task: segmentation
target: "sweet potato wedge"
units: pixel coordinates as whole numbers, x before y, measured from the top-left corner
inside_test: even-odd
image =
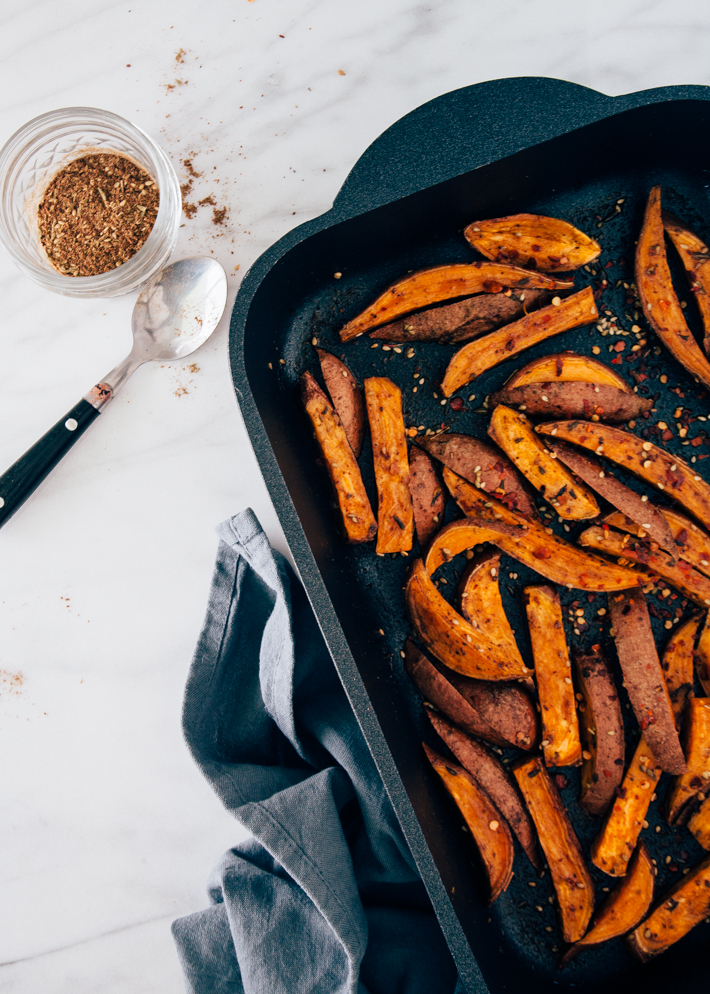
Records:
[[[525,213],[483,221],[475,221],[464,228],[464,235],[471,245],[485,257],[494,261],[512,263],[547,272],[574,270],[596,259],[601,251],[599,244],[574,226],[560,219]]]
[[[344,362],[330,352],[316,348],[324,380],[333,405],[340,419],[351,447],[356,457],[360,455],[364,437],[366,419],[362,388]]]
[[[684,749],[687,766],[687,771],[674,779],[666,798],[666,817],[670,824],[685,824],[690,814],[689,804],[699,793],[710,792],[710,697],[694,698],[689,701],[684,726]]]
[[[653,507],[655,511],[663,517],[667,524],[674,544],[675,554],[706,575],[710,576],[710,536],[687,517],[668,507],[657,507],[646,502],[643,507]],[[615,512],[604,517],[604,523],[642,538],[647,537],[665,547],[658,537],[621,512]]]
[[[494,408],[489,425],[488,433],[526,478],[556,510],[559,516],[568,520],[577,520],[596,517],[599,513],[599,507],[592,493],[583,484],[577,483],[568,469],[553,457],[537,435],[525,415],[501,404]]]
[[[525,750],[533,748],[537,740],[537,722],[534,706],[525,691],[516,683],[502,683],[468,678],[431,662],[419,650],[411,640],[406,640],[404,664],[407,673],[424,698],[463,730],[497,746],[509,747],[513,746]]]
[[[706,354],[710,354],[710,254],[707,245],[679,219],[667,211],[661,210],[663,225],[680,257],[686,272],[690,288],[696,299],[704,327],[704,347]]]
[[[449,397],[457,390],[489,369],[542,341],[553,336],[591,322],[599,316],[591,288],[586,288],[561,301],[558,305],[551,304],[462,347],[450,360],[442,382],[442,391],[445,397]]]
[[[534,360],[514,372],[506,382],[505,387],[510,388],[520,387],[535,383],[548,382],[580,382],[611,386],[627,393],[633,392],[622,376],[598,360],[569,351],[559,353],[542,357]]]
[[[649,194],[641,233],[637,245],[635,267],[637,289],[644,315],[658,336],[678,362],[698,381],[710,387],[710,365],[689,328],[672,283],[666,252],[661,207],[661,186],[654,186]]]
[[[678,627],[666,645],[661,663],[676,722],[676,727],[680,730],[682,718],[689,699],[693,696],[694,668],[694,647],[700,625],[701,615],[696,615],[689,618]]]
[[[470,623],[488,633],[494,633],[493,637],[500,645],[507,645],[512,653],[517,654],[518,650],[516,641],[504,610],[499,586],[500,566],[500,553],[496,550],[491,550],[471,561],[460,577],[458,589],[459,602],[461,613]]]
[[[571,289],[573,281],[551,278],[519,267],[489,262],[475,262],[466,264],[450,264],[426,269],[407,276],[390,287],[362,312],[346,324],[340,331],[341,341],[346,342],[380,325],[389,323],[413,311],[424,309],[443,301],[484,292],[497,293],[506,288],[523,290],[537,288],[552,290]]]
[[[676,728],[670,699],[656,649],[645,599],[642,591],[625,591],[609,595],[608,599],[616,647],[631,705],[648,744],[661,768],[667,772],[677,774],[685,772],[686,764]]]
[[[530,416],[571,419],[576,417],[607,422],[625,422],[639,416],[653,406],[652,401],[614,387],[590,382],[569,381],[563,382],[546,381],[513,387],[505,386],[491,396],[490,405],[503,404],[523,410]]]
[[[594,891],[592,880],[578,840],[567,814],[559,792],[539,757],[535,757],[517,763],[512,769],[536,828],[541,846],[548,863],[557,898],[564,940],[571,943],[580,940],[585,932],[593,911]]]
[[[532,822],[513,783],[504,767],[486,748],[439,715],[427,710],[428,717],[435,730],[460,763],[486,793],[506,820],[536,870],[542,870],[542,863]]]
[[[680,939],[710,914],[710,857],[695,867],[687,876],[683,876],[663,897],[651,913],[629,936],[628,944],[633,953],[644,962],[663,952]]]
[[[611,667],[599,645],[595,645],[589,653],[574,652],[574,661],[582,698],[579,709],[579,722],[580,734],[583,745],[583,761],[581,776],[580,806],[591,815],[599,816],[603,815],[622,780],[624,767],[624,734],[622,714],[618,693]]]
[[[710,612],[707,613],[695,648],[694,659],[695,670],[704,692],[707,696],[710,696]]]
[[[652,550],[642,541],[612,530],[597,526],[591,526],[578,537],[579,544],[614,557],[623,564],[634,562],[640,564],[646,572],[650,571],[661,577],[685,596],[702,606],[707,606],[710,602],[710,579],[694,569],[682,559],[675,560],[665,552]]]
[[[582,754],[569,655],[559,596],[551,586],[527,586],[524,590],[524,601],[529,628],[542,721],[542,747],[545,764],[549,767],[576,765],[582,761]]]
[[[710,797],[707,797],[702,803],[699,809],[689,819],[687,827],[698,843],[706,850],[710,850]]]
[[[472,485],[445,468],[443,474],[445,484],[463,511],[471,521],[459,521],[445,527],[434,540],[427,555],[427,567],[430,573],[440,566],[449,557],[484,541],[490,541],[507,554],[528,566],[550,581],[589,591],[622,590],[647,582],[648,577],[590,555],[546,530],[542,525],[525,518],[501,505],[487,501]],[[488,537],[476,537],[478,533],[485,531]],[[493,530],[497,525],[507,526],[499,531]]]
[[[489,879],[491,904],[506,890],[512,878],[514,847],[510,829],[486,792],[479,786],[474,778],[459,764],[446,760],[424,744],[426,755],[433,768],[441,778],[446,788],[458,807],[474,839]]]
[[[413,509],[409,486],[409,465],[400,389],[387,377],[372,377],[365,380],[365,395],[372,445],[375,476],[378,494],[378,530],[376,550],[378,554],[405,552],[411,550],[413,542]]]
[[[591,854],[594,865],[611,876],[625,876],[645,819],[662,770],[648,744],[646,738],[642,735],[625,775],[621,787],[616,790],[617,795],[600,832],[592,846]]]
[[[425,548],[433,535],[441,525],[446,500],[440,477],[430,456],[422,448],[412,447],[409,454],[409,486],[412,502],[416,532],[421,547]]]
[[[537,517],[535,506],[523,480],[511,462],[500,452],[473,436],[455,433],[446,433],[438,436],[417,438],[415,443],[454,472],[487,493],[524,515]]]
[[[346,537],[350,543],[359,543],[369,541],[375,537],[377,526],[356,459],[339,418],[329,401],[310,373],[306,371],[301,378],[302,399],[311,422],[322,454],[324,463],[335,492]]]
[[[455,303],[437,306],[380,327],[370,333],[371,338],[388,341],[401,342],[428,341],[444,344],[462,344],[523,316],[550,301],[553,291],[541,289],[528,289],[521,292],[484,293]]]
[[[631,519],[653,541],[674,555],[678,553],[669,524],[659,509],[623,484],[607,471],[598,460],[564,443],[555,441],[548,443],[551,452],[581,479],[601,496],[618,509],[622,516]],[[609,516],[604,521],[610,523]]]
[[[653,899],[654,887],[654,868],[650,854],[644,842],[640,840],[628,867],[628,872],[622,881],[603,902],[593,917],[590,929],[583,938],[568,949],[562,961],[562,966],[586,949],[626,934],[637,925],[647,913]]]
[[[582,421],[558,421],[537,425],[536,432],[578,445],[606,458],[650,483],[683,506],[701,523],[710,522],[710,488],[693,467],[674,455],[630,433],[614,427]]]
[[[485,632],[476,628],[454,610],[440,594],[427,572],[422,560],[415,560],[405,588],[405,599],[409,617],[416,635],[437,659],[456,672],[481,679],[496,680],[510,680],[528,676],[529,672],[519,653],[512,655],[508,646],[500,646]]]

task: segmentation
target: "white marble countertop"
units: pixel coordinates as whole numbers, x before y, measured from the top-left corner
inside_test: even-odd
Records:
[[[278,548],[286,546],[239,417],[227,360],[228,315],[240,278],[260,253],[291,227],[326,211],[356,158],[386,127],[422,102],[454,88],[501,76],[548,74],[614,94],[666,84],[710,84],[710,12],[704,0],[599,0],[591,5],[558,0],[359,0],[212,0],[208,3],[74,0],[21,3],[9,0],[3,6],[0,46],[0,143],[32,116],[60,106],[85,105],[107,108],[136,122],[161,142],[185,182],[187,158],[199,174],[189,200],[208,197],[229,211],[224,225],[214,225],[211,206],[202,207],[182,228],[175,255],[213,254],[229,271],[229,307],[215,337],[191,361],[143,368],[0,535],[0,992],[171,994],[184,988],[169,929],[172,919],[205,906],[207,873],[243,832],[222,809],[187,754],[179,728],[183,685],[205,607],[219,521],[250,504]],[[128,351],[132,297],[90,302],[58,297],[29,283],[0,252],[3,360],[0,369],[0,468],[9,465]]]

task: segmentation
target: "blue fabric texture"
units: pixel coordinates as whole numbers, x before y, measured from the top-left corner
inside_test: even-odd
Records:
[[[272,550],[252,510],[244,511],[217,527],[220,540],[207,613],[187,681],[183,717],[184,734],[194,758],[227,809],[254,837],[224,854],[208,882],[209,907],[172,924],[188,994],[449,994],[463,990],[395,815],[344,692],[303,589],[283,557]]]

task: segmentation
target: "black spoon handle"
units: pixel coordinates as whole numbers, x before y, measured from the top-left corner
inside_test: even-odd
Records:
[[[99,416],[100,410],[83,398],[0,477],[0,528],[31,494],[89,426]]]

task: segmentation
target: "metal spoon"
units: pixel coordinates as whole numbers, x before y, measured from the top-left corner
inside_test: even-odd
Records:
[[[212,259],[198,257],[180,260],[166,267],[150,280],[138,297],[132,315],[133,346],[129,355],[117,366],[31,448],[0,477],[0,528],[30,495],[89,426],[137,368],[149,360],[167,361],[181,359],[198,349],[217,327],[226,303],[227,287],[226,275],[220,264]]]

